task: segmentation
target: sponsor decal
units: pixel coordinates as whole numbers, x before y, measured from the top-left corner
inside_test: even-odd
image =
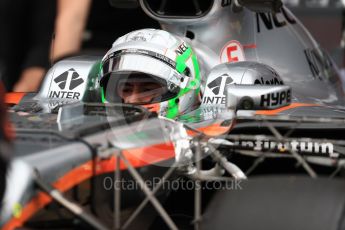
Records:
[[[147,34],[145,37],[145,34],[141,33],[139,33],[129,39],[132,41],[147,41]]]
[[[243,47],[240,42],[236,41],[237,40],[233,40],[231,41],[230,41],[222,48],[220,58],[221,63],[244,61],[245,61],[245,56],[244,52]]]
[[[201,107],[202,115],[204,120],[215,119],[223,112],[224,112],[224,108],[221,108],[217,106],[218,107],[210,106],[204,106],[206,107]]]
[[[232,83],[233,79],[227,74],[223,74],[215,79],[208,83],[206,88],[205,93],[203,100],[203,104],[225,104],[225,90],[226,86]]]
[[[130,39],[133,41],[146,41],[146,38],[142,36],[136,36]]]
[[[75,69],[71,68],[53,79],[53,86],[52,86],[48,96],[50,98],[58,98],[73,99],[80,100],[81,93],[80,92],[76,92],[76,90],[84,81],[80,76],[75,70]]]
[[[291,90],[286,90],[288,91],[277,92],[264,95],[261,95],[260,106],[267,107],[272,107],[289,103],[291,102]]]
[[[60,101],[62,100],[56,101],[56,100],[54,101],[50,101],[48,104],[48,108],[51,110],[58,108],[64,105],[66,105],[72,102],[68,101]]]
[[[339,157],[339,154],[334,152],[334,144],[326,142],[324,143],[308,141],[293,140],[289,142],[279,142],[267,140],[263,140],[257,139],[259,140],[238,140],[234,142],[234,145],[242,148],[249,149],[256,151],[269,151],[281,153],[287,153],[291,150],[297,153],[310,153],[323,155],[327,155],[335,158]]]
[[[142,32],[132,33],[128,38],[128,40],[133,41],[145,41],[149,40],[152,36],[152,32],[150,31],[144,31],[146,32],[140,31]]]
[[[269,13],[256,13],[257,31],[259,34],[262,30],[262,24],[268,30],[272,30],[274,29],[281,28],[289,24],[296,24],[296,20],[283,8],[282,8],[280,13],[273,14]]]
[[[254,83],[256,85],[284,85],[283,82],[282,80],[281,82],[281,80],[277,78],[273,78],[268,80],[266,80],[262,77],[260,78],[255,80]]]
[[[187,47],[186,43],[182,43],[182,44],[178,46],[178,47],[175,51],[177,55],[181,55],[188,49],[188,45]]]

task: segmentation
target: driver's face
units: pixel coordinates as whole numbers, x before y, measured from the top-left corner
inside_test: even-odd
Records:
[[[158,97],[163,94],[162,93],[162,87],[159,83],[151,82],[130,81],[128,82],[124,82],[119,84],[118,89],[118,93],[121,98],[122,98],[124,103],[135,104],[147,104],[153,101],[153,99]]]

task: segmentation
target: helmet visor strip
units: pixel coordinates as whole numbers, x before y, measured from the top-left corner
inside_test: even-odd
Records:
[[[104,76],[109,73],[113,72],[122,71],[134,71],[146,73],[150,75],[155,76],[166,81],[166,84],[171,92],[175,92],[180,90],[186,88],[189,80],[190,69],[187,66],[182,73],[177,72],[176,67],[177,66],[176,62],[165,56],[161,54],[146,50],[138,49],[126,49],[124,50],[117,51],[107,56],[103,62],[102,71],[102,75]],[[103,86],[102,82],[103,80],[101,78],[101,85]]]

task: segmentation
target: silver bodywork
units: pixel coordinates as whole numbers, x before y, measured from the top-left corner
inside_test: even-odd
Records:
[[[300,102],[333,105],[344,105],[344,93],[337,68],[333,62],[326,53],[322,51],[318,44],[295,16],[285,7],[275,15],[268,13],[256,13],[244,8],[238,12],[234,12],[230,3],[222,7],[224,1],[215,0],[212,8],[204,17],[190,19],[159,17],[151,12],[144,4],[144,0],[140,0],[143,10],[151,17],[160,22],[163,28],[180,36],[184,37],[191,33],[195,36],[190,42],[193,46],[204,69],[203,75],[207,76],[211,69],[220,63],[240,61],[253,61],[266,64],[274,68],[286,84],[292,86],[292,102]]]
[[[183,123],[195,129],[219,123],[221,127],[232,127],[234,118],[233,110],[227,110],[238,104],[237,97],[251,96],[253,98],[265,91],[262,95],[268,95],[273,89],[286,93],[292,88],[291,102],[314,103],[318,105],[328,105],[332,106],[297,108],[286,110],[279,114],[303,116],[311,114],[320,117],[345,117],[344,110],[334,108],[344,106],[344,97],[336,67],[332,62],[321,50],[302,25],[286,8],[275,16],[267,13],[254,13],[246,9],[235,13],[230,5],[222,5],[222,1],[215,0],[212,9],[203,18],[187,19],[178,19],[158,18],[143,6],[143,0],[139,0],[145,12],[161,23],[163,28],[184,37],[188,31],[195,36],[190,41],[198,55],[204,79],[203,86],[203,100],[200,109],[178,118],[180,122],[176,129]],[[50,113],[56,107],[82,100],[87,102],[98,101],[98,73],[101,57],[65,59],[58,63],[48,72],[40,92],[35,96],[23,100],[22,104],[35,102],[44,108],[42,113],[24,117],[39,128],[30,127],[34,134],[24,132],[17,138],[12,171],[10,173],[10,180],[17,182],[14,189],[7,191],[6,198],[0,224],[6,223],[13,214],[13,206],[17,204],[23,206],[36,194],[30,172],[36,168],[47,183],[52,184],[73,169],[93,159],[92,152],[83,142],[66,140],[56,135],[69,136],[64,131],[93,123],[98,124],[98,116],[86,117],[76,120],[73,111],[65,111],[59,110],[59,114],[46,117],[43,113]],[[112,156],[114,149],[109,148],[109,143],[124,148],[128,148],[165,142],[174,138],[162,135],[163,129],[154,122],[158,120],[167,129],[173,126],[171,121],[162,122],[158,119],[140,126],[140,134],[145,133],[146,138],[133,139],[129,132],[137,128],[126,127],[100,130],[84,137],[84,141],[98,147],[97,156],[104,159]],[[26,178],[15,168],[20,166],[26,170]],[[207,86],[220,77],[219,84],[211,88]],[[187,138],[177,145],[183,152]],[[282,102],[287,106],[290,102],[286,96]],[[47,127],[43,126],[47,118],[51,119]],[[183,137],[187,136],[177,132],[175,136]],[[252,62],[263,63],[274,68],[258,64]],[[118,132],[117,140],[114,137],[114,131]],[[21,178],[27,179],[25,183],[20,183]],[[270,109],[279,108],[272,106],[264,107]],[[184,157],[175,153],[182,161]],[[254,105],[262,103],[254,100]],[[213,100],[204,100],[211,96]],[[46,131],[54,131],[48,135]],[[12,182],[10,189],[15,186]],[[12,190],[18,191],[12,194]]]
[[[21,102],[20,107],[34,107],[41,112],[46,113],[50,113],[62,106],[66,104],[74,103],[79,101],[90,102],[101,102],[101,94],[99,88],[99,75],[101,59],[103,57],[97,56],[80,56],[78,57],[71,57],[57,62],[46,74],[41,86],[40,90],[37,94],[26,96]],[[31,108],[29,111],[33,112]]]
[[[59,101],[62,105],[63,102],[80,101],[97,101],[97,98],[91,98],[92,94],[99,95],[98,89],[98,85],[101,57],[95,56],[85,56],[81,57],[74,57],[65,59],[55,64],[47,73],[42,84],[41,89],[34,99],[38,101]]]
[[[240,101],[234,98],[248,96],[249,97],[256,95],[255,97],[260,97],[265,92],[261,92],[267,85],[266,89],[270,88],[274,89],[274,86],[283,86],[284,82],[276,71],[272,68],[266,65],[254,62],[241,61],[243,62],[237,62],[220,64],[213,68],[208,75],[202,99],[202,106],[216,106],[224,109],[227,101],[227,108],[235,109],[233,106]],[[260,109],[273,109],[277,107],[265,106]],[[254,100],[259,102],[255,105],[260,105],[260,99]],[[255,106],[251,109],[259,109],[259,106]],[[285,89],[290,88],[286,85]],[[235,99],[230,102],[231,98]],[[283,104],[278,105],[282,106]]]

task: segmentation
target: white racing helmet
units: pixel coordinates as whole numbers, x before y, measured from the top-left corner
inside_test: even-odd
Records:
[[[193,110],[199,105],[200,77],[200,72],[198,62],[196,56],[190,46],[181,39],[163,30],[151,29],[144,29],[132,32],[121,37],[115,41],[112,47],[103,58],[100,84],[102,91],[102,102],[125,103],[143,105],[151,110],[155,111],[160,115],[170,118],[174,118],[179,115],[184,114]]]

